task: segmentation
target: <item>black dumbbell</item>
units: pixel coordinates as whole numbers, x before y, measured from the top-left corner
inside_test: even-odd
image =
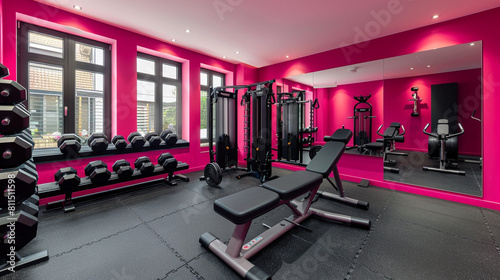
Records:
[[[80,177],[77,174],[77,170],[71,167],[66,167],[58,170],[54,175],[55,181],[59,186],[61,190],[66,191],[73,191],[77,188],[81,181]]]
[[[158,158],[158,163],[159,165],[163,165],[163,163],[166,159],[173,158],[173,157],[174,156],[169,153],[162,153]]]
[[[8,76],[9,74],[9,69],[5,66],[2,64],[0,64],[0,78],[3,78]]]
[[[22,133],[10,135],[8,136],[0,137],[0,169],[5,168],[10,168],[18,166],[28,160],[32,158],[32,153],[34,144],[32,139],[25,139],[26,137],[21,135]]]
[[[123,159],[122,159],[115,162],[112,167],[113,171],[117,174],[120,179],[127,179],[133,176],[134,171],[131,167],[129,162]]]
[[[127,143],[125,139],[122,135],[117,135],[112,138],[112,142],[115,146],[117,150],[122,150],[126,148],[128,144]]]
[[[76,154],[80,151],[81,147],[81,141],[79,137],[77,135],[73,134],[64,134],[58,139],[57,144],[60,150],[63,154]]]
[[[160,135],[161,139],[164,141],[166,145],[174,145],[178,140],[178,136],[170,129],[166,129],[168,130],[164,130]]]
[[[29,127],[29,120],[30,114],[24,107],[19,104],[15,105],[0,105],[0,134],[4,135],[19,132]]]
[[[6,80],[0,80],[0,104],[9,105],[10,105],[24,101],[26,98],[26,89],[18,83],[16,81]]]
[[[89,177],[92,182],[93,183],[98,185],[103,184],[107,182],[111,176],[111,172],[107,169],[107,164],[99,160],[95,161],[93,161],[88,164],[85,168],[85,175]]]
[[[0,171],[0,208],[8,207],[9,203],[13,203],[17,204],[27,199],[31,196],[36,192],[37,181],[37,177],[32,175],[26,170],[25,165],[22,165],[18,168],[4,169]]]
[[[20,207],[12,212],[7,208],[1,209],[0,212],[0,220],[5,221],[9,221],[0,224],[0,253],[4,256],[10,252],[13,245],[9,244],[8,238],[14,228],[15,228],[15,247],[16,251],[20,250],[36,237],[38,225],[38,218],[21,209]]]
[[[149,175],[153,173],[155,169],[155,165],[152,164],[150,160],[147,156],[142,156],[137,159],[134,164],[135,168],[139,170],[143,175]]]
[[[139,133],[138,132],[134,132],[130,134],[129,135],[127,139],[134,149],[135,148],[141,148],[145,145],[146,141],[144,137]]]
[[[162,140],[158,134],[159,133],[153,132],[148,132],[144,137],[149,143],[151,147],[157,147],[161,144]]]
[[[27,161],[19,167],[24,169],[30,174],[36,178],[38,181],[38,173],[36,169],[35,162],[34,164],[33,158]]]
[[[105,151],[108,147],[108,140],[107,136],[104,133],[96,132],[91,134],[91,135],[87,140],[88,146],[95,152],[100,152]]]

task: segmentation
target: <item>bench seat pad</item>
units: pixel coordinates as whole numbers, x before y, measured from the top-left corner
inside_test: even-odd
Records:
[[[236,224],[243,224],[269,211],[279,205],[279,197],[277,193],[258,187],[254,187],[241,191],[219,199],[215,200],[214,205],[214,209],[217,213]]]
[[[262,184],[262,187],[278,194],[281,200],[291,200],[303,194],[320,185],[323,179],[321,174],[301,170],[286,175]]]

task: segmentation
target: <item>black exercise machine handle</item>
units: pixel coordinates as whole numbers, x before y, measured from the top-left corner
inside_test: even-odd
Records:
[[[471,118],[480,122],[481,122],[481,119],[477,118],[474,116],[476,112],[476,110],[474,110],[471,116]]]
[[[457,133],[448,135],[447,138],[452,138],[460,135],[464,133],[465,132],[461,124],[459,122],[458,125],[461,131]]]
[[[383,138],[384,135],[380,133],[380,131],[383,126],[383,124],[378,127],[380,128],[378,128],[376,133],[380,136],[382,136]]]
[[[439,138],[439,136],[435,133],[430,133],[426,131],[430,124],[429,122],[424,128],[423,131],[423,133],[430,136],[435,138]]]
[[[315,109],[319,109],[320,107],[318,99],[316,98],[312,104],[312,107]]]

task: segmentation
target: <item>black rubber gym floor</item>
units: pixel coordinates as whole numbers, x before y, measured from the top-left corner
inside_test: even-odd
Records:
[[[384,171],[384,179],[399,182],[459,193],[476,196],[482,196],[482,170],[480,164],[459,161],[455,170],[465,171],[466,175],[461,175],[432,171],[423,170],[423,166],[439,168],[439,163],[438,159],[430,159],[425,153],[402,151],[409,154],[406,156],[387,155],[389,160],[395,160],[397,163],[396,167],[400,169],[399,175],[388,171]]]
[[[302,224],[313,229],[313,233],[297,227],[252,258],[252,262],[278,279],[500,279],[500,212],[376,187],[362,188],[345,181],[345,189],[348,196],[370,202],[370,210],[364,210],[322,199],[315,203],[315,207],[335,212],[372,219],[372,230],[360,229],[311,217]],[[87,202],[76,203],[76,212],[63,214],[60,209],[41,212],[38,236],[20,252],[26,255],[48,249],[50,257],[48,261],[29,267],[4,277],[4,279],[111,279],[122,280],[145,279],[240,279],[237,275],[212,253],[207,251],[199,244],[198,239],[203,232],[209,231],[223,241],[228,242],[234,226],[213,211],[213,200],[258,184],[255,178],[234,179],[234,174],[226,173],[220,188],[212,188],[197,180],[202,172],[189,173],[191,182],[172,187],[162,183],[157,183],[147,188]],[[254,221],[247,240],[264,230],[262,223],[273,225],[291,213],[288,209],[281,207],[270,212]],[[291,171],[274,168],[274,174],[283,175]],[[331,191],[332,187],[326,182],[320,188]]]

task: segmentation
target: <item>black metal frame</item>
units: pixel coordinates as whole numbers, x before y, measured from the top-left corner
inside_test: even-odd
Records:
[[[29,62],[32,61],[59,66],[63,68],[63,103],[67,110],[67,115],[62,119],[64,120],[63,133],[75,133],[75,105],[76,91],[75,82],[76,78],[74,74],[76,70],[99,72],[104,74],[104,133],[111,136],[111,45],[65,33],[30,24],[18,21],[18,82],[26,86],[29,93]],[[28,52],[29,42],[28,35],[30,31],[58,37],[63,39],[63,58],[59,58],[35,53]],[[76,42],[103,48],[104,52],[104,66],[74,60]],[[29,98],[28,96],[25,106],[28,108]]]
[[[226,81],[226,75],[223,73],[217,72],[215,71],[202,68],[200,72],[201,73],[205,73],[207,74],[208,84],[207,86],[201,85],[200,86],[200,91],[206,91],[207,93],[207,100],[206,104],[201,104],[200,102],[200,107],[203,106],[207,106],[207,111],[211,104],[210,98],[211,88],[213,88],[213,78],[214,76],[218,76],[222,78],[222,84],[225,85]],[[201,138],[200,136],[200,143],[208,143],[208,131],[207,134],[207,138]],[[207,119],[207,129],[209,128],[208,117]],[[212,130],[213,128],[213,121],[212,123]]]
[[[366,96],[361,95],[352,97],[359,102],[354,105],[354,113],[352,117],[348,117],[348,119],[353,119],[354,123],[354,127],[353,131],[354,133],[353,146],[348,148],[349,149],[358,148],[359,153],[363,152],[362,146],[367,143],[371,143],[372,127],[372,118],[375,118],[372,115],[372,105],[368,101],[372,95],[370,94]],[[360,115],[363,115],[363,129],[367,129],[365,123],[367,118],[369,121],[368,128],[368,132],[364,131],[360,131],[361,127],[361,118]],[[364,104],[369,107],[361,107],[362,104]],[[359,128],[357,125],[357,121],[360,122]],[[362,136],[361,132],[364,132]]]
[[[311,147],[314,140],[313,134],[318,130],[314,126],[314,110],[319,108],[319,104],[317,99],[313,100],[305,100],[305,90],[295,90],[288,93],[277,93],[277,113],[276,131],[277,137],[277,159],[273,161],[298,165],[303,166],[307,166],[303,162],[303,151],[309,151],[304,149],[304,145]],[[284,115],[294,115],[286,109],[292,105],[296,107],[298,122],[294,122],[295,126],[292,130],[296,131],[295,135],[288,133],[286,140],[283,133],[284,126],[290,125],[291,121],[289,120],[285,122],[286,118]],[[310,102],[310,125],[306,129],[304,120],[305,112],[305,104]],[[305,135],[307,135],[308,142],[303,141]],[[283,111],[284,108],[286,112]]]

